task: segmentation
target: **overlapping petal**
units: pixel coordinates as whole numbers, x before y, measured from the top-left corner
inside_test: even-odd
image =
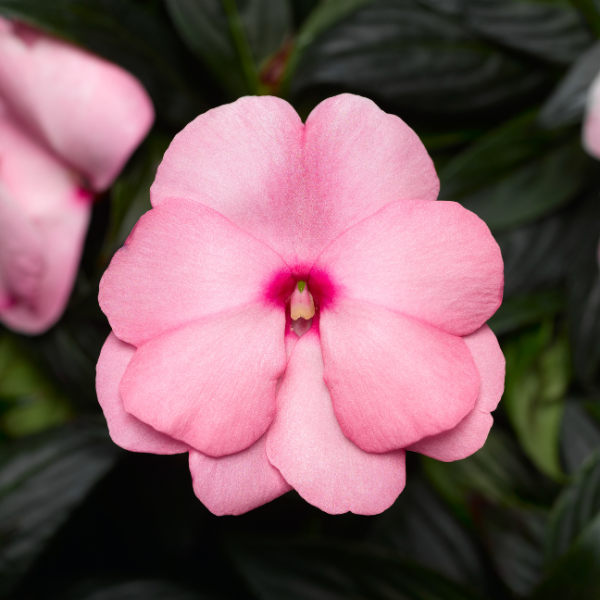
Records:
[[[27,282],[15,280],[15,270],[21,269],[23,255],[14,255],[15,262],[5,253],[3,263],[3,281],[10,301],[0,309],[0,319],[10,327],[28,333],[38,333],[50,327],[59,317],[68,298],[79,261],[91,210],[90,196],[82,190],[76,176],[26,134],[6,115],[0,115],[0,178],[4,192],[4,217],[12,220],[14,229],[5,233],[2,245],[10,244],[19,231],[21,248],[26,238],[32,243],[28,253],[41,251],[43,264],[32,268],[39,274],[35,277],[28,266]],[[38,264],[39,258],[26,258]],[[19,288],[22,282],[29,291]]]
[[[471,455],[482,447],[486,440],[494,420],[490,414],[497,406],[504,390],[505,366],[505,360],[496,337],[487,325],[483,325],[480,329],[470,335],[463,338],[472,355],[480,376],[480,391],[475,407],[457,426],[450,430],[433,436],[427,437],[409,447],[408,450],[418,452],[442,461],[450,461],[459,460]]]
[[[320,324],[324,363],[324,379],[330,391],[335,414],[345,435],[366,452],[384,452],[409,446],[422,438],[454,427],[472,410],[479,394],[479,375],[470,352],[462,338],[452,335],[403,315],[365,302],[343,300],[321,313]]]
[[[155,338],[138,348],[121,381],[120,390],[126,410],[154,428],[211,456],[221,456],[241,451],[251,445],[265,432],[275,415],[275,394],[277,381],[285,369],[286,359],[284,340],[285,314],[279,307],[249,305],[200,320]]]
[[[122,249],[117,252],[100,284],[100,306],[107,316],[116,335],[122,340],[137,346],[183,324],[232,308],[251,303],[264,303],[270,301],[268,294],[272,282],[289,273],[289,269],[279,256],[264,244],[244,232],[216,211],[192,201],[173,199],[148,212],[141,218]]]
[[[323,362],[318,334],[311,328],[296,344],[277,397],[277,415],[267,434],[267,454],[271,463],[277,467],[284,477],[304,499],[332,515],[350,511],[359,514],[377,514],[390,506],[405,486],[405,454],[403,450],[380,454],[366,453],[345,437],[335,417],[329,392],[323,380]]]
[[[190,452],[190,466],[195,494],[212,513],[218,515],[239,515],[271,501],[292,489],[277,470],[268,461],[265,449],[265,435],[250,447],[240,452],[218,458],[214,458],[195,451]]]
[[[151,191],[152,205],[157,206],[171,197],[189,198],[213,208],[272,247],[296,270],[309,267],[322,249],[348,227],[395,200],[411,198],[436,200],[439,184],[432,162],[416,134],[397,117],[384,113],[370,100],[346,94],[323,102],[313,111],[304,127],[294,109],[285,101],[275,98],[244,98],[201,115],[176,136],[166,153]]]
[[[93,189],[100,191],[108,187],[121,169],[131,153],[146,135],[154,119],[153,107],[141,84],[131,75],[119,67],[73,46],[21,25],[3,20],[0,29],[0,95],[8,106],[39,140],[71,166],[87,176]]]
[[[112,439],[116,444],[129,451],[159,454],[175,454],[185,452],[189,449],[187,445],[155,430],[132,415],[125,411],[119,389],[120,382],[135,352],[135,347],[122,342],[112,332],[108,337],[104,345],[99,358],[96,371],[96,386],[98,399],[106,418],[110,435]]]
[[[501,303],[503,290],[503,263],[499,247],[484,222],[475,215],[454,202],[401,201],[390,204],[375,214],[349,229],[332,243],[319,257],[313,268],[314,273],[324,271],[329,275],[338,295],[381,305],[423,321],[456,335],[466,335],[478,329],[497,309]]]

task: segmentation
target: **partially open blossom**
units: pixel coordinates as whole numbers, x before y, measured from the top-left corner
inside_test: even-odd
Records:
[[[454,202],[435,202],[440,187],[432,162],[416,134],[397,117],[383,113],[370,100],[345,94],[319,104],[304,124],[289,104],[277,98],[244,98],[200,116],[177,135],[164,157],[151,191],[153,209],[142,217],[102,278],[99,301],[113,328],[97,366],[97,391],[114,441],[128,450],[169,454],[189,451],[194,491],[215,514],[241,514],[292,489],[326,512],[375,514],[390,506],[404,487],[406,448],[443,460],[456,460],[475,452],[485,441],[504,386],[504,361],[496,339],[485,323],[502,302],[503,266],[500,251],[484,222]]]
[[[13,329],[29,333],[38,333],[50,327],[60,316],[68,299],[77,269],[89,219],[93,194],[105,190],[112,182],[130,155],[150,129],[154,116],[152,105],[145,91],[136,79],[120,68],[71,45],[21,25],[0,18],[0,320]]]
[[[587,93],[586,107],[582,132],[582,140],[585,150],[594,157],[600,158],[600,72],[591,84]]]

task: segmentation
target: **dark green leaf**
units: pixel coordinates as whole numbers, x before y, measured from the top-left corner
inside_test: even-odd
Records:
[[[30,356],[19,347],[12,335],[4,334],[0,339],[0,405],[3,410],[0,419],[0,431],[11,437],[18,437],[35,433],[65,423],[71,416],[72,410],[66,399],[32,361]]]
[[[497,572],[509,589],[519,596],[523,596],[532,591],[542,578],[543,566],[543,542],[547,517],[547,512],[535,509],[511,508],[501,508],[491,505],[485,507],[481,516],[484,540]]]
[[[496,335],[502,335],[516,330],[528,325],[533,324],[553,316],[560,312],[565,306],[566,301],[563,293],[559,290],[549,290],[523,296],[515,296],[504,299],[503,303],[488,323]]]
[[[576,123],[582,119],[587,98],[588,89],[594,79],[600,71],[600,42],[598,42],[580,57],[571,68],[545,103],[540,111],[539,120],[544,127],[554,128]]]
[[[600,278],[598,268],[597,248],[600,235],[600,203],[597,191],[590,195],[586,202],[577,211],[566,233],[570,237],[577,237],[577,246],[572,255],[568,271],[568,314],[574,369],[581,383],[592,388],[596,388],[600,367]]]
[[[289,84],[289,80],[292,76],[303,54],[310,45],[322,34],[338,22],[351,14],[360,8],[374,1],[375,0],[330,0],[326,2],[322,2],[313,10],[296,37],[284,76],[286,85]]]
[[[188,45],[207,65],[233,96],[258,93],[259,89],[258,73],[270,57],[279,50],[291,31],[292,12],[289,0],[206,0],[200,2],[194,0],[166,0],[167,7],[182,37]]]
[[[436,496],[425,482],[411,478],[410,482],[393,506],[380,516],[372,532],[370,539],[375,544],[389,548],[397,555],[402,558],[410,559],[451,579],[479,590],[485,590],[485,576],[477,546],[459,523],[445,504]]]
[[[231,551],[240,571],[256,594],[265,600],[398,600],[470,600],[476,598],[473,593],[436,573],[410,563],[392,559],[381,554],[368,552],[363,549],[353,549],[348,545],[335,545],[317,542],[256,542],[231,545]]]
[[[81,45],[130,71],[142,81],[150,93],[160,113],[178,125],[186,123],[207,108],[198,91],[189,84],[195,79],[190,74],[186,49],[161,17],[134,0],[41,0],[0,0],[0,14],[28,23]]]
[[[479,33],[506,46],[529,53],[540,58],[561,64],[570,64],[592,44],[592,36],[584,25],[577,11],[568,6],[544,4],[540,2],[519,2],[507,0],[494,0],[486,2],[472,1],[467,4],[466,19],[469,26]]]
[[[566,335],[556,335],[552,322],[546,322],[533,329],[512,338],[502,346],[506,361],[506,380],[503,405],[513,425],[523,449],[540,470],[554,479],[560,480],[563,476],[560,461],[559,449],[560,427],[565,401],[565,395],[570,376],[570,357]]]
[[[501,248],[505,267],[505,296],[521,295],[542,289],[552,288],[564,284],[566,277],[570,278],[568,301],[573,311],[574,323],[586,313],[578,308],[588,297],[592,275],[596,274],[595,259],[595,250],[600,234],[600,204],[597,200],[597,191],[571,204],[567,209],[533,224],[514,229],[509,232],[498,234],[496,238]],[[589,343],[594,343],[593,331],[585,330],[583,334],[590,333]],[[573,344],[577,354],[577,344],[571,331]],[[581,264],[585,274],[578,273]]]
[[[471,456],[460,461],[444,463],[423,456],[423,462],[427,475],[435,487],[465,521],[471,519],[466,509],[469,497],[474,494],[479,495],[492,502],[510,506],[519,506],[527,504],[544,505],[552,494],[552,489],[544,478],[532,468],[511,438],[499,430],[493,428],[483,448]]]
[[[320,85],[332,86],[374,96],[399,106],[438,113],[465,112],[497,106],[528,94],[545,81],[545,73],[514,60],[493,47],[478,40],[462,25],[430,10],[415,0],[378,0],[360,9],[319,37],[304,53],[292,83],[292,91],[296,93]]]
[[[600,453],[596,452],[577,474],[573,484],[563,490],[553,508],[548,528],[545,549],[546,564],[551,565],[565,553],[582,532],[597,518],[600,512]]]
[[[10,591],[42,551],[45,545],[67,518],[74,508],[79,505],[94,485],[112,466],[117,449],[108,438],[105,426],[71,426],[52,431],[8,445],[3,446],[0,461],[0,595]]]
[[[600,579],[598,575],[600,571],[600,518],[596,518],[562,558],[558,562],[549,575],[529,598],[533,600],[597,600],[600,596]]]
[[[80,584],[77,589],[67,595],[63,600],[210,600],[207,596],[188,590],[178,585],[166,581],[141,579],[111,584],[90,582],[85,584]]]
[[[565,471],[570,474],[578,470],[592,453],[600,448],[600,430],[594,420],[580,403],[573,401],[567,401],[561,427],[561,454]]]
[[[506,123],[477,142],[455,158],[440,171],[441,188],[440,197],[450,200],[456,200],[485,220],[489,227],[495,231],[510,228],[536,219],[567,203],[590,185],[590,177],[596,170],[597,164],[583,152],[579,138],[565,138],[541,130],[537,127],[534,113],[528,113]]]

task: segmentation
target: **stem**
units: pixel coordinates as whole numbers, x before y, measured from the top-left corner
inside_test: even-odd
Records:
[[[231,38],[240,60],[242,71],[248,87],[251,94],[259,94],[259,79],[249,45],[235,1],[236,0],[222,0],[222,4],[228,21]]]

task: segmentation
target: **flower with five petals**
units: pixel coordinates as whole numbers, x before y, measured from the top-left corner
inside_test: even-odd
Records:
[[[345,94],[319,104],[304,124],[289,104],[277,98],[244,98],[200,116],[175,137],[159,168],[151,192],[153,209],[141,218],[123,248],[116,254],[101,283],[100,303],[113,329],[103,349],[97,368],[97,390],[114,442],[130,450],[168,454],[188,451],[195,493],[215,514],[241,514],[292,489],[326,512],[373,514],[388,508],[405,486],[405,449],[446,460],[462,459],[484,443],[504,384],[504,360],[496,339],[485,323],[502,302],[503,266],[499,249],[484,222],[454,202],[436,202],[439,185],[432,162],[416,134],[397,117],[383,113],[370,100]]]

